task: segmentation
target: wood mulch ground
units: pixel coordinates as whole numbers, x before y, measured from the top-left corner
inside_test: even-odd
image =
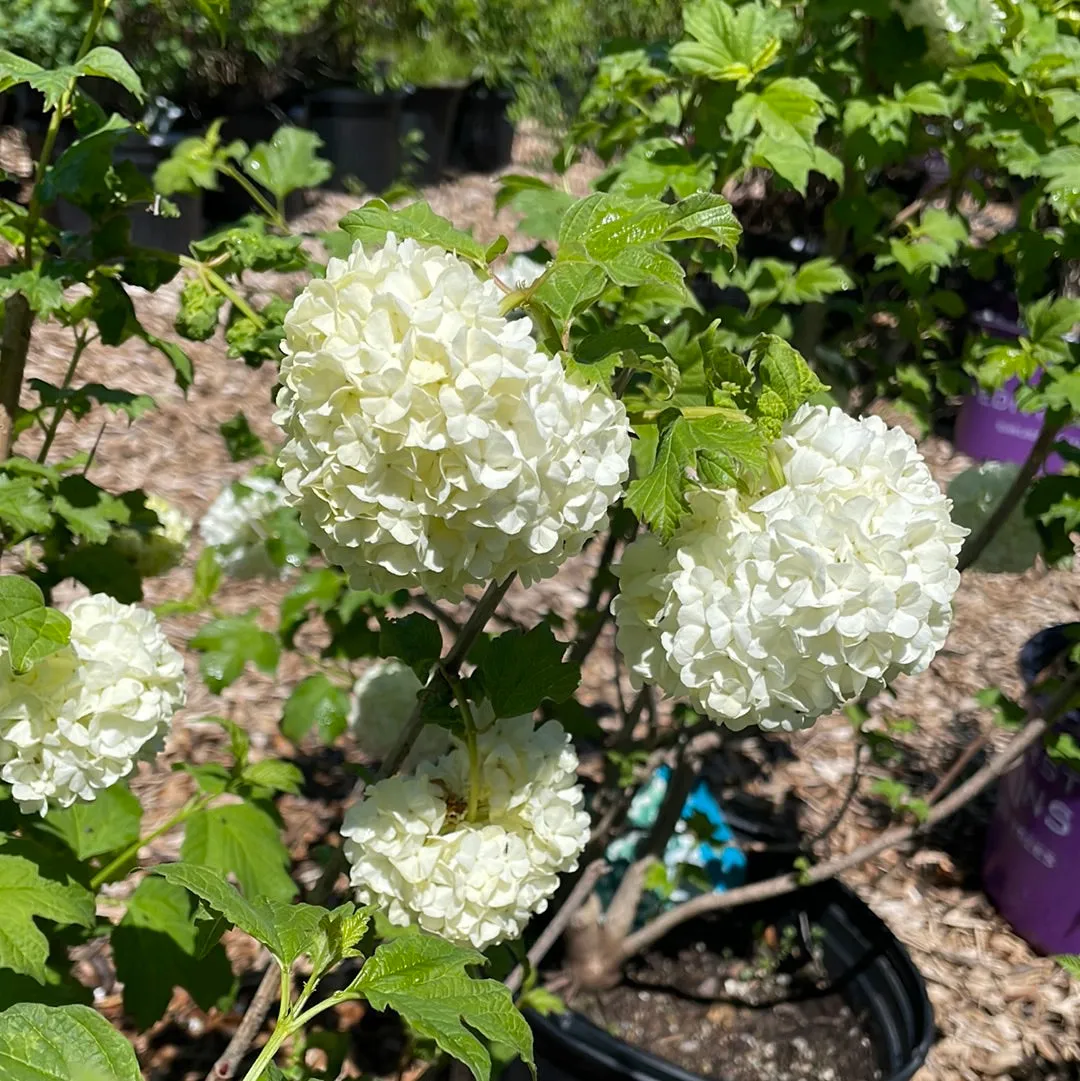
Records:
[[[1036,956],[995,913],[978,886],[978,857],[990,800],[951,820],[917,851],[886,853],[846,878],[907,944],[929,984],[940,1034],[918,1081],[1080,1078],[1080,986],[1047,959]],[[256,372],[226,358],[221,338],[190,346],[197,380],[185,400],[160,355],[135,342],[116,350],[90,347],[80,367],[79,377],[153,395],[159,407],[131,425],[104,413],[62,427],[55,456],[90,448],[101,433],[91,478],[114,491],[140,486],[169,498],[197,520],[223,486],[246,471],[229,460],[217,428],[242,408],[261,437],[274,442],[270,395],[275,373],[268,367]],[[917,792],[926,793],[970,741],[992,723],[972,696],[991,682],[1018,693],[1015,658],[1026,637],[1049,624],[1080,618],[1080,572],[1036,570],[1021,576],[968,574],[957,597],[955,626],[946,647],[923,677],[899,681],[894,699],[875,702],[873,713],[915,719],[916,729],[903,737],[905,774]],[[147,826],[162,820],[188,796],[188,780],[168,769],[172,760],[207,761],[225,753],[221,731],[198,718],[225,713],[249,730],[256,755],[290,752],[277,732],[282,703],[308,669],[302,659],[286,654],[275,678],[249,673],[217,698],[202,687],[194,655],[187,653],[190,703],[177,720],[167,751],[153,769],[144,766],[133,785],[147,807]],[[739,743],[744,789],[778,807],[794,806],[801,827],[812,832],[827,822],[844,797],[853,763],[854,739],[847,720],[833,716],[786,741],[750,736]],[[531,248],[531,241],[515,233],[512,212],[491,213],[496,181],[491,177],[467,176],[425,192],[435,209],[487,242],[506,232],[516,250]],[[529,593],[515,587],[506,600],[503,614],[526,622],[549,606],[569,619],[583,600],[591,556],[587,554]],[[871,767],[848,815],[819,848],[820,858],[848,851],[873,836],[887,818],[881,802],[866,794],[877,771]],[[306,848],[327,829],[339,804],[288,796],[282,807],[302,880],[311,880]],[[52,323],[36,328],[28,374],[58,382],[69,359],[70,333]],[[257,607],[269,627],[288,583],[224,583],[219,606],[229,613]],[[139,1048],[161,1047],[164,1028],[194,1036],[232,1026],[235,1020],[204,1017],[178,992],[173,1019],[138,1041]],[[153,333],[168,338],[179,292],[176,282],[156,294],[135,297],[140,318]],[[611,702],[614,671],[610,635],[605,635],[585,672],[585,698]],[[297,226],[312,230],[329,227],[359,200],[347,195],[319,195]],[[187,593],[196,549],[181,568],[148,584],[146,601],[151,604]],[[943,441],[931,438],[923,447],[937,475],[944,481],[969,464]],[[82,966],[86,980],[99,986],[103,1008],[115,1016],[119,1001],[98,960]],[[516,170],[534,168],[543,159],[543,141],[519,137]],[[156,840],[144,854],[147,863],[176,857],[180,839],[174,835]],[[237,969],[250,970],[261,961],[240,935],[229,947]],[[198,621],[175,619],[167,624],[172,640],[181,647]],[[573,190],[583,193],[596,169],[579,165],[570,179]],[[288,296],[297,287],[297,279],[259,282]],[[999,747],[1008,737],[994,732],[989,744]],[[105,904],[105,915],[118,916],[122,907]]]

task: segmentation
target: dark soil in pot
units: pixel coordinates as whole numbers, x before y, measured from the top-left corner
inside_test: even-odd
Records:
[[[823,966],[810,960],[796,971],[756,972],[751,959],[726,957],[700,942],[674,953],[653,951],[638,960],[627,973],[627,982],[607,993],[578,995],[571,1005],[604,1030],[634,1046],[660,1056],[687,1071],[719,1081],[874,1081],[882,1076],[868,1034],[838,991],[831,988]]]
[[[450,150],[458,112],[464,89],[459,86],[417,87],[405,100],[402,113],[402,131],[408,140],[410,132],[418,134],[418,153],[414,155],[414,160],[406,163],[406,178],[419,187],[436,184],[443,178],[450,163]]]
[[[398,177],[401,161],[401,97],[395,93],[377,94],[353,87],[331,86],[312,93],[307,102],[309,127],[323,140],[324,146],[319,153],[333,164],[333,173],[328,185],[338,190],[346,190],[355,183],[367,191],[380,192],[391,186]]]
[[[450,159],[451,166],[457,169],[486,173],[493,172],[511,164],[515,129],[507,114],[507,110],[513,99],[512,93],[507,89],[488,87],[483,82],[470,85],[461,101],[458,113]]]
[[[536,1037],[539,1081],[694,1081],[908,1081],[922,1064],[933,1039],[934,1025],[925,983],[903,946],[861,900],[839,883],[829,882],[773,900],[685,923],[627,967],[622,985],[599,994],[578,992],[566,1013],[544,1017],[527,1012]],[[562,962],[556,955],[550,963],[554,972]]]

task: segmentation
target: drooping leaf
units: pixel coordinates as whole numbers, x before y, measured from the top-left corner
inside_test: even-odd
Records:
[[[775,32],[777,18],[759,3],[742,3],[736,9],[722,0],[697,0],[684,10],[684,23],[691,40],[680,42],[671,49],[671,62],[684,72],[720,81],[729,81],[743,84],[772,63],[780,48],[780,38]]]
[[[0,634],[6,639],[12,667],[17,672],[25,671],[38,661],[67,645],[70,637],[70,620],[56,609],[46,608],[41,590],[25,577],[4,574],[0,579]]]
[[[295,687],[285,704],[281,722],[281,733],[294,744],[299,744],[311,729],[315,729],[321,742],[327,745],[333,744],[345,731],[349,713],[349,697],[343,689],[330,682],[326,675],[318,673],[304,679]]]
[[[52,808],[40,824],[40,828],[60,838],[81,861],[119,850],[139,839],[142,811],[141,805],[124,782],[120,782],[99,792],[93,801],[75,803],[70,808]]]
[[[310,607],[324,614],[335,605],[345,585],[344,575],[332,568],[320,568],[305,573],[281,602],[279,632],[286,645],[291,645],[292,636],[303,621]]]
[[[278,792],[299,793],[303,780],[303,774],[297,766],[290,762],[277,759],[266,759],[249,765],[242,770],[241,779],[248,784]]]
[[[117,526],[128,524],[131,514],[130,508],[124,501],[110,494],[80,475],[69,475],[60,482],[58,493],[52,502],[52,508],[74,535],[83,538],[92,544],[99,545],[104,544]]]
[[[12,478],[7,476],[0,476],[0,521],[13,531],[16,537],[21,537],[34,533],[42,533],[49,530],[53,522],[48,503],[35,478],[25,476]]]
[[[217,943],[204,957],[197,954],[199,929],[195,921],[188,891],[155,875],[142,880],[128,900],[125,916],[110,936],[112,954],[118,977],[124,985],[124,1010],[142,1031],[165,1015],[174,987],[183,987],[203,1010],[226,1005],[234,993],[236,981],[223,947]]]
[[[487,697],[497,718],[509,718],[531,713],[545,700],[561,702],[573,695],[580,681],[580,664],[563,660],[568,645],[555,638],[550,626],[543,622],[526,633],[511,631],[490,639],[480,656],[479,665]]]
[[[233,418],[219,425],[219,430],[224,440],[231,460],[235,462],[247,460],[267,454],[267,448],[259,436],[254,433],[243,411],[238,411]]]
[[[227,617],[207,623],[189,642],[192,647],[202,652],[200,670],[208,687],[216,693],[233,683],[241,674],[249,661],[264,672],[273,673],[276,669],[280,653],[280,646],[276,636],[259,628],[255,622],[255,612],[250,612],[243,616]]]
[[[142,1075],[131,1043],[94,1009],[81,1005],[52,1006],[24,1002],[0,1013],[0,1076],[6,1081],[141,1081]]]
[[[475,1030],[490,1040],[506,1045],[532,1066],[532,1032],[515,1006],[508,988],[494,980],[469,978],[465,966],[484,962],[482,954],[427,935],[411,932],[380,946],[348,989],[364,996],[376,1010],[395,1009],[419,1035],[432,1039],[447,1053],[467,1065],[477,1081],[489,1081],[491,1070],[490,1054],[470,1029]]]
[[[425,678],[432,665],[439,659],[442,651],[442,636],[437,623],[432,619],[420,613],[411,613],[400,618],[382,620],[379,646],[382,656],[398,658],[412,668],[420,678]]]
[[[446,219],[439,216],[425,203],[417,202],[393,211],[383,200],[373,199],[360,208],[347,214],[340,222],[340,227],[352,237],[367,244],[382,245],[388,233],[394,233],[398,240],[411,238],[452,251],[479,265],[486,265],[485,248],[467,233],[457,229]]]
[[[0,895],[4,899],[0,909],[0,965],[31,977],[43,983],[46,977],[45,967],[50,944],[35,921],[40,918],[64,925],[92,926],[95,912],[93,894],[81,886],[43,877],[37,866],[26,857],[0,853]]]

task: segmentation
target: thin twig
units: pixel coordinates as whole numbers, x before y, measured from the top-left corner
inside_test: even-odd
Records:
[[[847,813],[857,793],[861,779],[862,758],[865,745],[856,738],[855,751],[852,772],[848,788],[841,804],[830,820],[815,834],[805,840],[804,846],[808,848],[828,837],[840,824]]]
[[[970,742],[951,766],[939,780],[926,798],[927,805],[932,805],[937,802],[940,797],[945,794],[976,755],[987,745],[992,729],[987,729]]]
[[[280,993],[280,973],[276,963],[271,961],[240,1023],[225,1050],[215,1063],[205,1081],[227,1081],[235,1075],[240,1063],[261,1029],[267,1014]]]
[[[538,967],[562,934],[574,913],[585,903],[598,881],[609,868],[603,859],[597,859],[588,864],[566,900],[545,928],[527,954],[528,965],[533,969]],[[520,989],[525,973],[524,966],[518,964],[504,982],[513,993]]]
[[[414,604],[431,615],[439,622],[453,633],[460,632],[462,623],[445,611],[425,594],[421,593],[411,598]]]
[[[973,799],[1008,770],[1017,759],[1043,735],[1050,721],[1054,720],[1068,707],[1080,685],[1080,671],[1068,679],[1040,715],[1031,710],[1027,724],[1001,752],[956,790],[933,807],[923,822],[891,829],[849,853],[811,868],[805,873],[791,873],[724,892],[699,895],[663,913],[623,941],[619,957],[624,961],[650,946],[680,924],[697,916],[783,895],[804,886],[823,882],[917,836],[951,815]]]

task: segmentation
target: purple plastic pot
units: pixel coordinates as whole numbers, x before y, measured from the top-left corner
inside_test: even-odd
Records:
[[[1013,379],[993,393],[976,387],[973,394],[964,398],[956,420],[954,443],[956,449],[975,459],[1022,463],[1026,460],[1042,426],[1044,413],[1024,413],[1019,410],[1015,396],[1021,381]],[[1022,336],[1023,330],[1017,323],[988,312],[979,312],[974,319],[985,333],[1004,339],[1015,339]],[[1072,427],[1063,430],[1059,438],[1080,447],[1080,428]],[[1059,455],[1051,455],[1047,461],[1046,472],[1059,473],[1064,464]],[[1029,382],[1038,383],[1042,372],[1037,372]]]
[[[1017,933],[1042,953],[1080,953],[1080,771],[1051,761],[1040,742],[1030,748],[1020,763],[1001,781],[984,857],[983,873],[986,892]],[[1047,628],[1030,639],[1021,652],[1020,665],[1025,684],[1030,688],[1047,665],[1075,640],[1068,637],[1064,626]],[[1067,715],[1058,725],[1080,737],[1080,712]]]

